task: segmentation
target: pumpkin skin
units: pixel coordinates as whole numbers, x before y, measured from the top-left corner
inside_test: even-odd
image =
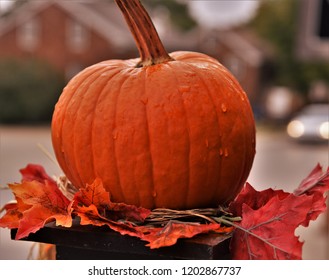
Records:
[[[52,121],[52,141],[55,154],[60,166],[67,177],[77,188],[83,188],[97,178],[101,179],[113,202],[122,202],[151,209],[157,208],[186,209],[212,207],[227,203],[236,196],[244,184],[251,169],[255,153],[255,126],[252,112],[247,96],[231,73],[216,60],[204,54],[193,52],[174,52],[168,55],[162,48],[160,40],[154,45],[138,37],[143,33],[146,38],[153,29],[152,39],[156,37],[156,31],[151,27],[145,28],[143,24],[130,24],[133,17],[140,19],[139,12],[143,13],[138,0],[116,0],[119,6],[123,6],[124,14],[129,10],[133,15],[127,17],[127,23],[135,28],[140,25],[147,31],[133,32],[142,58],[142,64],[138,59],[105,61],[86,68],[71,80],[63,91],[55,108]],[[151,46],[150,51],[146,49],[147,45]]]
[[[81,72],[68,83],[55,107],[52,123],[52,142],[57,159],[68,179],[77,187],[81,188],[99,178],[103,181],[105,189],[110,193],[112,201],[125,203],[152,209],[160,207],[175,209],[186,209],[217,206],[233,199],[243,186],[250,171],[255,153],[255,132],[253,115],[246,95],[234,77],[216,60],[203,54],[190,52],[174,52],[169,55],[176,60],[155,65],[136,68],[137,60],[109,60],[90,67]]]

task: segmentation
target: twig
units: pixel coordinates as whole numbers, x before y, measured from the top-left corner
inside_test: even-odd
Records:
[[[168,222],[172,220],[178,220],[190,218],[194,218],[198,219],[199,218],[203,220],[207,221],[211,223],[217,223],[213,218],[213,216],[219,216],[222,212],[221,210],[213,208],[200,209],[184,210],[177,210],[161,208],[157,208],[157,209],[152,210],[151,214],[146,218],[145,222],[151,224],[162,224],[166,222]]]
[[[7,186],[1,186],[0,184],[0,190],[8,190],[10,188]]]
[[[57,161],[49,151],[40,143],[37,144],[37,145],[40,150],[56,165],[59,166]]]

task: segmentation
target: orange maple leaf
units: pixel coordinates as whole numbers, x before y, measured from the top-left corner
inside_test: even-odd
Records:
[[[217,223],[204,224],[194,223],[190,223],[174,221],[169,221],[164,227],[158,228],[154,228],[144,227],[144,235],[141,239],[150,243],[146,244],[152,249],[155,249],[168,246],[171,246],[177,243],[178,239],[183,238],[191,238],[199,234],[204,233],[214,232],[221,233],[227,233],[231,232],[234,228],[221,227],[221,225]]]
[[[31,207],[30,205],[27,205],[23,203],[21,199],[17,198],[17,202],[10,202],[3,206],[0,212],[6,211],[5,215],[1,218],[0,219],[0,227],[6,227],[10,229],[18,228],[19,226],[19,222],[22,218],[23,216],[23,212]]]
[[[105,189],[101,180],[97,178],[96,178],[94,182],[91,184],[87,184],[85,188],[81,188],[75,195],[73,199],[73,201],[81,205],[88,206],[93,204],[94,205],[98,208],[105,207],[111,203],[109,194]]]
[[[115,231],[120,233],[122,235],[127,235],[135,237],[142,238],[143,236],[143,232],[136,226],[131,223],[127,222],[119,222],[108,219],[100,214],[98,210],[95,205],[91,204],[91,205],[87,207],[85,206],[79,206],[77,209],[77,214],[80,218],[80,224],[82,225],[107,226],[111,229]]]
[[[16,239],[21,239],[38,230],[51,220],[55,219],[57,225],[69,227],[71,226],[72,222],[71,214],[69,208],[70,201],[63,195],[56,185],[46,179],[43,183],[36,181],[24,181],[19,184],[13,184],[9,185],[17,200],[16,209],[13,207],[9,213],[12,213],[10,215],[15,217],[15,211],[18,211],[17,215],[18,221],[18,230],[16,235]]]
[[[111,202],[110,198],[110,194],[106,191],[101,180],[96,178],[93,183],[79,190],[75,195],[73,199],[73,207],[78,213],[83,208],[79,208],[79,205],[88,206],[94,205],[98,210],[101,214],[103,218],[110,220],[115,221],[122,219],[129,221],[136,222],[143,222],[148,215],[152,212],[148,209],[137,207],[133,205],[128,205],[124,203],[115,203]]]
[[[107,226],[111,229],[123,235],[127,235],[137,237],[144,241],[148,242],[148,246],[153,249],[172,245],[176,243],[179,238],[189,238],[202,233],[212,232],[223,233],[230,233],[233,228],[227,227],[223,227],[217,223],[204,224],[173,221],[166,223],[160,227],[146,226],[144,222],[147,217],[151,214],[151,210],[123,203],[115,203],[110,201],[110,195],[105,189],[101,180],[97,179],[92,183],[76,192],[72,201],[68,200],[59,189],[56,182],[47,175],[41,166],[29,164],[26,168],[20,170],[23,176],[22,183],[9,185],[17,201],[16,203],[9,203],[2,209],[7,212],[0,220],[0,227],[18,228],[16,239],[21,239],[37,231],[41,228],[48,222],[52,220],[56,220],[56,225],[71,227],[72,223],[72,216],[79,216],[81,225]]]

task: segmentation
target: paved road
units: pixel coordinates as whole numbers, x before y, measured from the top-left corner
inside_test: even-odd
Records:
[[[322,164],[326,169],[329,163],[328,146],[324,145],[299,145],[289,140],[282,131],[271,131],[267,129],[258,128],[257,133],[257,152],[252,171],[248,180],[255,188],[262,189],[273,187],[292,191],[309,172],[314,168],[317,163]],[[47,151],[52,152],[49,128],[24,128],[0,127],[0,185],[4,186],[9,182],[20,181],[19,169],[26,166],[27,163],[37,163],[43,165],[49,175],[60,175],[60,170],[45,154],[38,146],[39,142]],[[329,259],[329,233],[328,224],[326,228],[324,215],[306,229],[298,229],[298,233],[302,235],[302,239],[306,240],[304,247],[304,258],[309,259]],[[11,241],[9,238],[9,231],[5,229],[0,229],[0,259],[26,259],[32,244],[20,241]],[[0,191],[0,205],[2,205],[12,198],[9,191]]]
[[[289,191],[294,190],[316,165],[319,162],[325,170],[329,163],[329,143],[317,144],[299,144],[288,138],[284,130],[272,130],[261,128],[257,128],[256,149],[256,154],[254,164],[248,180],[254,187],[262,189],[265,188],[275,188],[275,187]]]

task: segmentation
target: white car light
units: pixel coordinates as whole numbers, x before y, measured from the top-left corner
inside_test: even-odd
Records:
[[[329,122],[324,122],[320,125],[319,130],[320,134],[322,138],[327,139],[329,139]]]
[[[287,127],[287,132],[289,136],[293,138],[297,138],[301,137],[304,133],[305,129],[304,125],[301,121],[295,120],[294,120],[290,122]]]

